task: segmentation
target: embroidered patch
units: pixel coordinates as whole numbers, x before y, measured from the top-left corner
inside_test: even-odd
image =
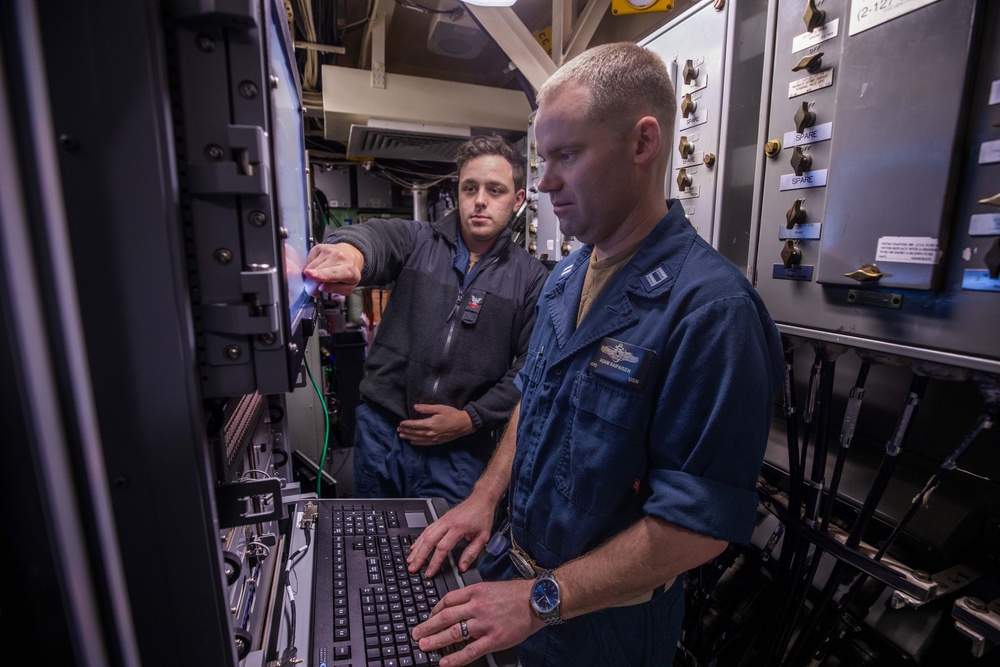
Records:
[[[486,294],[485,290],[470,290],[465,299],[465,308],[463,313],[462,322],[469,325],[474,325],[478,319],[480,313],[483,307]]]
[[[639,389],[644,389],[649,371],[655,364],[656,355],[654,351],[611,338],[606,336],[599,344],[598,349],[592,358],[589,364],[594,373],[620,383],[626,383]]]

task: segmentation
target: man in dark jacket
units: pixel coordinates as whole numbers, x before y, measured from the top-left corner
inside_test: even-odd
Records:
[[[362,403],[356,411],[355,460],[355,494],[359,497],[443,497],[453,504],[465,499],[496,447],[492,431],[505,423],[520,396],[513,380],[522,367],[534,319],[535,304],[547,274],[544,266],[512,241],[508,221],[524,198],[525,160],[513,146],[499,136],[478,136],[463,144],[456,157],[459,173],[459,215],[452,214],[437,223],[384,219],[340,229],[310,251],[304,274],[320,283],[320,290],[347,295],[359,285],[395,284],[366,363],[365,379],[361,382]]]

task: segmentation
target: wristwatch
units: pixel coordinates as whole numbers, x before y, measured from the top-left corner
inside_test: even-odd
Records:
[[[552,569],[543,572],[537,577],[530,590],[530,604],[540,619],[548,625],[556,625],[563,622],[560,613],[560,607],[561,599],[559,586],[554,577]]]

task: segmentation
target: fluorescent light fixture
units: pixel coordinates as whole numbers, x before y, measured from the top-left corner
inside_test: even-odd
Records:
[[[512,6],[517,0],[461,0],[466,4],[481,6],[504,7]]]

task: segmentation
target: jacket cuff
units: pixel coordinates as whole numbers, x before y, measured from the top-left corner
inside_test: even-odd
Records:
[[[482,420],[477,413],[474,408],[470,404],[463,408],[465,412],[469,415],[472,421],[476,431],[477,431],[483,428],[483,424]]]

